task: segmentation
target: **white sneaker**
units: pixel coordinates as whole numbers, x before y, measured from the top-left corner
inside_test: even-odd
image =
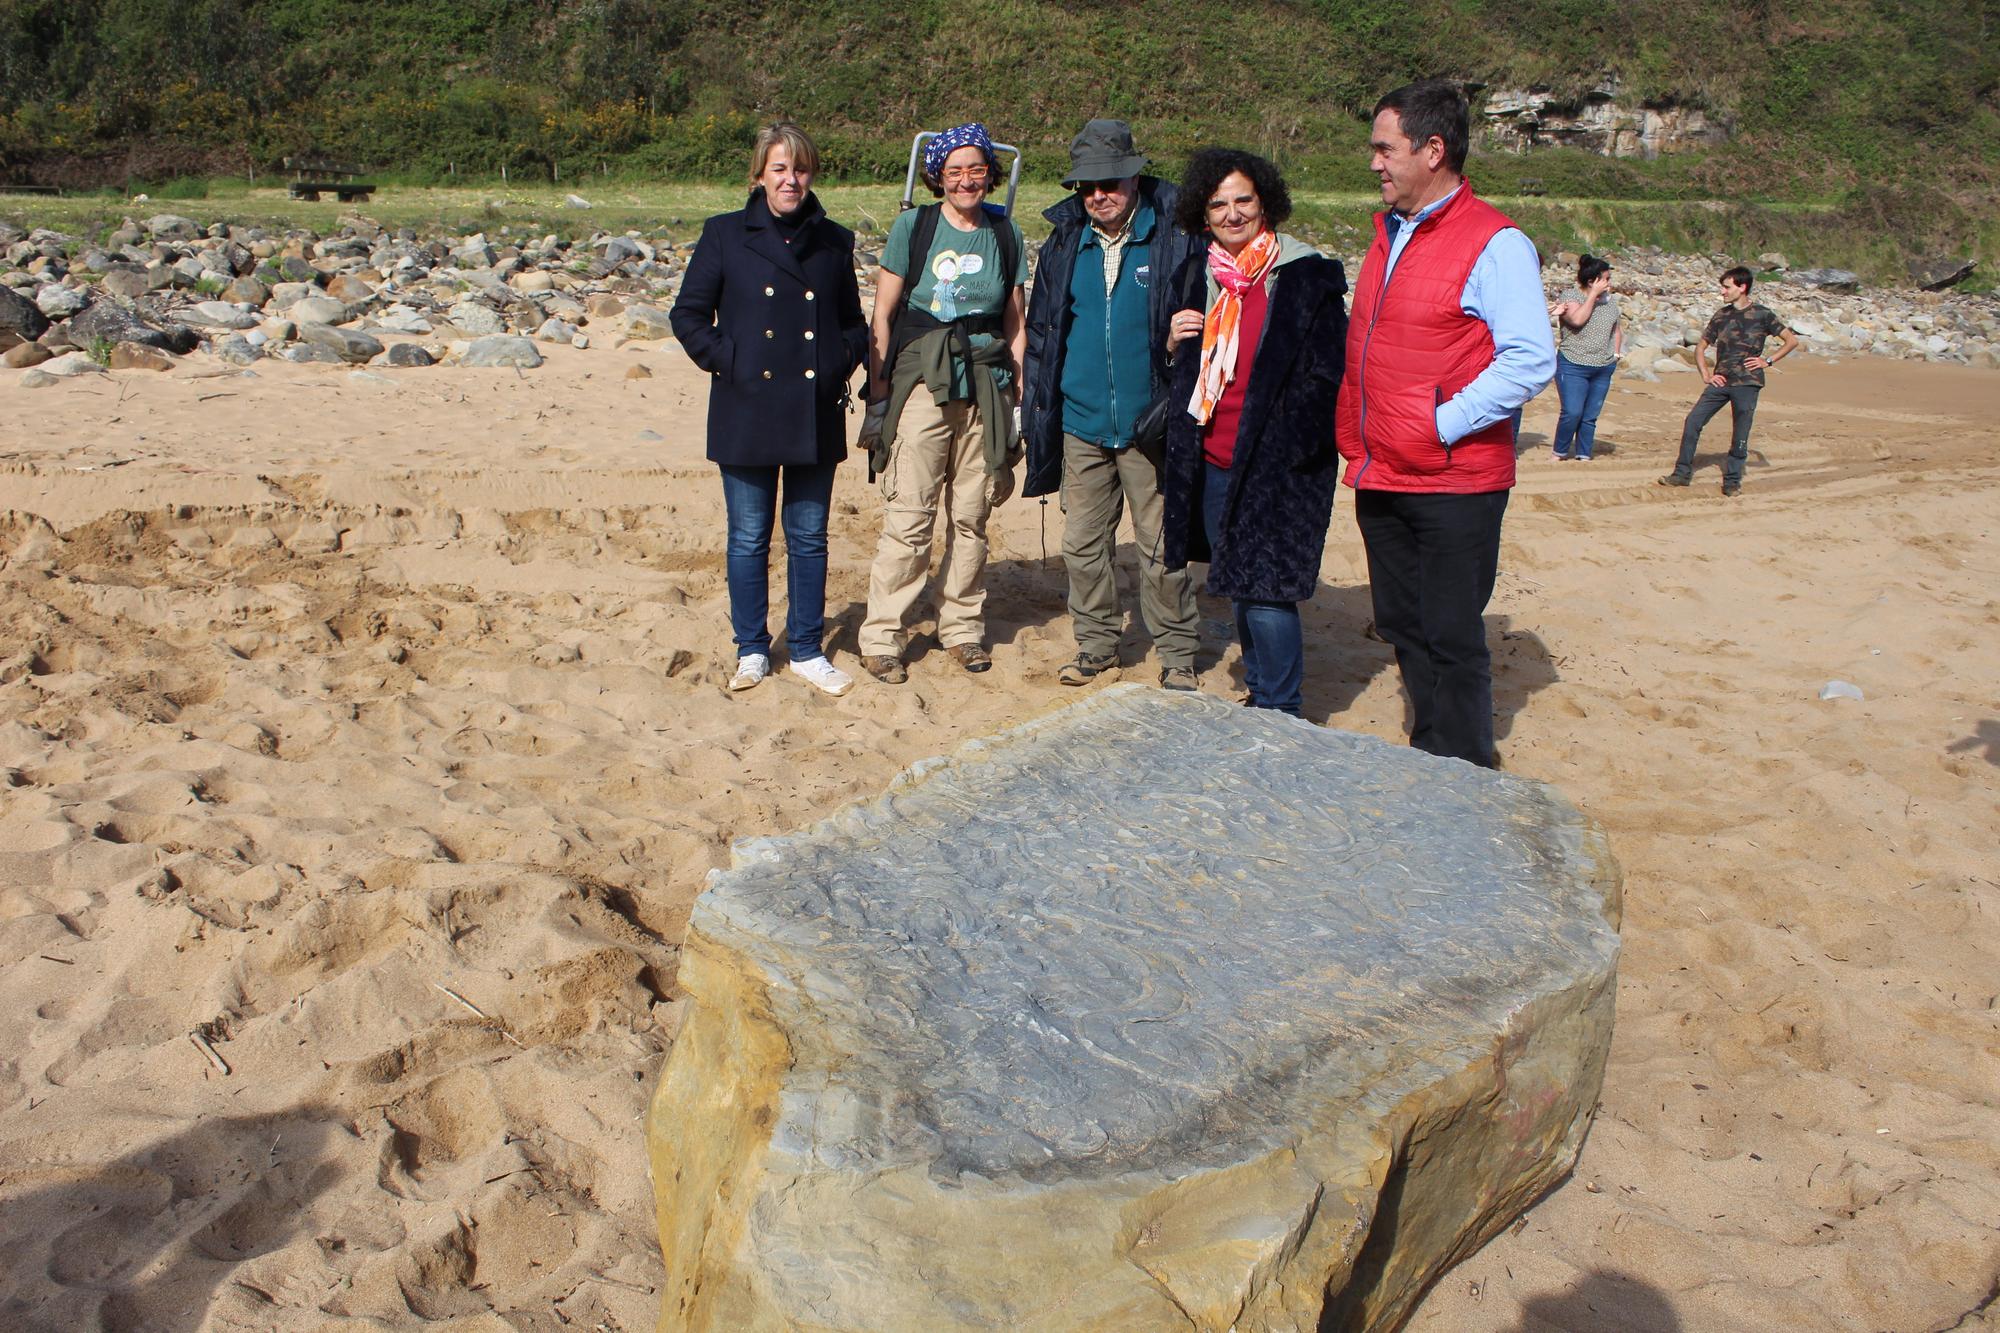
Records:
[[[845,694],[853,687],[852,677],[832,664],[825,656],[802,661],[794,660],[789,665],[790,671],[826,693],[837,697]]]
[[[766,679],[770,670],[770,661],[766,654],[752,653],[739,657],[736,672],[727,687],[732,691],[744,691],[754,687]]]

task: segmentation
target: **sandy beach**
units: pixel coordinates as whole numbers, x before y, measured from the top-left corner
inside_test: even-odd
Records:
[[[931,649],[900,690],[863,679],[838,700],[783,675],[731,696],[720,483],[702,455],[706,384],[672,343],[549,349],[539,370],[369,370],[263,361],[247,376],[210,358],[27,389],[0,377],[0,1006],[0,1326],[20,1330],[651,1329],[662,1281],[640,1116],[681,1017],[676,951],[690,905],[735,838],[799,829],[925,757],[1076,701],[1054,672],[1071,655],[1057,506],[1015,499],[994,517],[989,609],[994,671],[967,676]],[[1608,830],[1628,877],[1618,1028],[1601,1109],[1574,1178],[1438,1285],[1409,1327],[1422,1333],[1812,1329],[1930,1331],[2000,1328],[2000,372],[1909,362],[1802,358],[1771,377],[1741,498],[1718,495],[1727,420],[1713,423],[1692,490],[1660,489],[1696,377],[1619,381],[1591,464],[1551,461],[1554,391],[1531,403],[1491,619],[1505,767],[1555,784]],[[1371,638],[1364,562],[1344,493],[1307,618],[1307,714],[1323,724],[1400,740],[1404,708],[1389,650]],[[850,669],[881,505],[857,457],[836,487],[828,613],[834,660]],[[1204,598],[1203,689],[1238,694],[1227,604]],[[1131,625],[1119,679],[1156,680],[1142,627]],[[1859,686],[1863,700],[1818,698],[1831,679]]]

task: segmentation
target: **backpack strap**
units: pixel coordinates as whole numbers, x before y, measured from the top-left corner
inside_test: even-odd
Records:
[[[942,203],[919,205],[910,240],[909,257],[910,274],[905,275],[906,294],[892,317],[889,354],[885,366],[885,374],[893,368],[905,347],[919,337],[945,325],[909,304],[921,268],[927,264],[941,214]],[[1013,276],[1020,264],[1020,252],[1014,228],[1008,224],[1007,214],[996,206],[984,205],[995,239],[1004,280],[1001,313],[964,317],[957,321],[954,336],[960,356],[969,358],[969,348],[965,342],[967,331],[999,334],[1004,325],[1004,306],[1017,286]]]

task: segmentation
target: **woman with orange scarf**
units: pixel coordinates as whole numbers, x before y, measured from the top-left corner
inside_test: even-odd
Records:
[[[1337,481],[1334,411],[1344,366],[1347,286],[1341,264],[1277,229],[1290,214],[1290,196],[1277,169],[1262,157],[1232,149],[1206,149],[1190,159],[1177,205],[1181,227],[1208,240],[1171,279],[1180,307],[1171,319],[1167,352],[1172,361],[1172,395],[1163,476],[1165,566],[1177,570],[1191,561],[1208,561],[1207,592],[1232,598],[1249,704],[1302,714],[1303,642],[1298,603],[1313,596]]]

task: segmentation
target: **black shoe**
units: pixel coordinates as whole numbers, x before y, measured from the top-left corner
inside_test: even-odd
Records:
[[[1676,472],[1664,475],[1657,479],[1657,484],[1664,486],[1687,487],[1692,483],[1690,478]]]
[[[1725,497],[1734,497],[1739,495],[1741,490],[1741,485],[1737,482],[1725,482],[1721,489],[1721,494]]]

